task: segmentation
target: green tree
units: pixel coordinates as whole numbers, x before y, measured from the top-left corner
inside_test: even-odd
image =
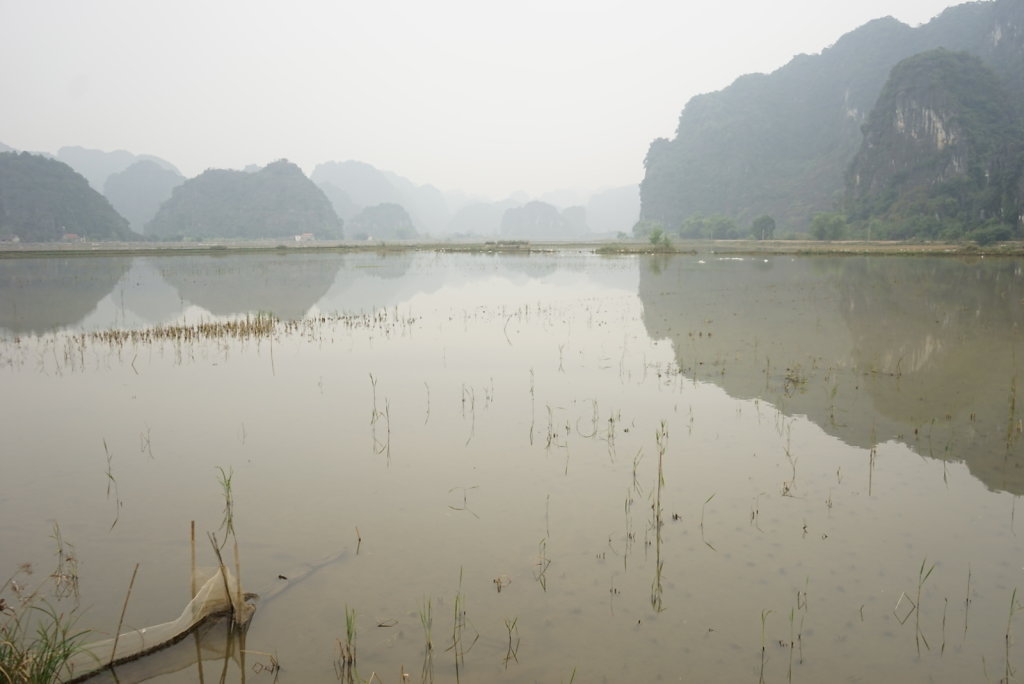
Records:
[[[713,239],[738,239],[740,236],[739,229],[735,222],[730,218],[722,216],[715,216],[710,219],[710,237]]]
[[[834,212],[822,212],[815,215],[811,223],[811,233],[816,239],[826,241],[838,240],[842,237],[847,221],[845,215]]]
[[[679,229],[679,233],[681,237],[692,239],[706,239],[711,237],[711,226],[709,220],[699,215],[694,215],[686,218],[681,224]]]
[[[768,215],[762,215],[753,221],[752,228],[755,239],[764,240],[768,240],[773,239],[776,226],[775,218]]]
[[[660,228],[655,228],[650,233],[648,237],[651,244],[656,247],[669,247],[671,243],[669,235]]]
[[[663,231],[664,227],[661,221],[653,220],[640,220],[633,226],[633,236],[638,238],[647,237],[655,230],[659,230]]]

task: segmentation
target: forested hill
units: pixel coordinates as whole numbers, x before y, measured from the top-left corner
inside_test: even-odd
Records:
[[[0,152],[0,239],[38,242],[80,238],[92,240],[127,240],[137,237],[130,229],[126,220],[115,211],[104,197],[90,186],[87,180],[63,162],[28,153]]]
[[[280,160],[252,173],[230,170],[212,169],[178,186],[146,227],[146,235],[168,239],[201,238],[237,238],[242,239],[279,238],[310,233],[320,239],[341,238],[342,224],[325,195],[297,166],[285,160]]]
[[[744,228],[762,214],[774,217],[782,234],[808,230],[815,214],[842,209],[847,173],[865,137],[862,131],[895,65],[908,57],[939,48],[969,53],[981,59],[1019,109],[1024,101],[1024,2],[1018,0],[967,3],[949,9],[925,25],[913,29],[892,18],[877,19],[845,35],[819,55],[799,55],[774,73],[742,76],[726,89],[692,98],[681,113],[675,138],[654,140],[645,159],[646,174],[641,186],[641,220],[674,232],[690,217],[725,217]]]

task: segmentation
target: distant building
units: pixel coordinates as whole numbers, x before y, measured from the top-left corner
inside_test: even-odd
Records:
[[[307,242],[315,240],[313,233],[307,233],[309,232],[294,236],[295,242]]]

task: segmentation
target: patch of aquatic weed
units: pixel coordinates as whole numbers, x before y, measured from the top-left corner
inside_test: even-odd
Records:
[[[217,338],[228,338],[245,339],[266,337],[274,333],[279,321],[271,314],[261,313],[243,318],[221,321],[205,321],[193,324],[183,324],[160,326],[143,329],[112,329],[90,333],[93,339],[111,344],[117,344],[162,341],[176,341],[185,342]]]
[[[89,340],[116,346],[161,342],[192,343],[215,339],[257,340],[270,338],[279,333],[297,333],[314,338],[328,325],[338,325],[347,329],[365,329],[379,331],[384,334],[403,332],[418,321],[416,316],[401,314],[395,309],[366,314],[337,313],[296,320],[284,321],[269,313],[262,312],[235,319],[164,325],[138,329],[109,329],[76,335],[72,338],[82,349]]]

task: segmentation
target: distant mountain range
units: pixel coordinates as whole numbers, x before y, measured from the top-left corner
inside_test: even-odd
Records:
[[[475,237],[525,237],[515,215],[506,220],[506,212],[519,209],[530,200],[523,195],[496,202],[474,199],[460,193],[443,193],[431,185],[418,185],[398,175],[359,161],[327,162],[317,166],[310,180],[293,164],[287,164],[288,173],[263,173],[270,167],[283,171],[279,161],[265,168],[250,164],[243,172],[215,168],[187,181],[171,163],[151,155],[137,155],[120,149],[113,152],[66,146],[55,156],[43,154],[21,155],[56,163],[85,182],[77,184],[78,195],[93,194],[116,211],[107,217],[108,227],[73,233],[88,239],[137,239],[142,235],[160,240],[210,238],[280,238],[309,233],[319,239],[389,240],[452,236]],[[639,213],[639,193],[636,185],[594,194],[587,206],[572,208],[547,204],[557,214],[565,214],[570,220],[547,222],[543,230],[527,229],[533,239],[565,239],[630,231]],[[17,229],[0,204],[0,238],[42,242],[63,237],[51,221],[35,225],[26,214],[17,219]],[[69,202],[61,186],[36,187],[36,201],[55,206]],[[31,176],[16,183],[33,183],[29,165],[13,165],[7,166],[8,179],[23,170]],[[552,193],[548,197],[560,202],[565,197]],[[14,149],[0,143],[0,153]],[[132,230],[125,233],[123,218]]]
[[[172,167],[163,166],[148,159],[140,159],[123,170],[109,175],[104,182],[103,193],[119,213],[126,218],[134,231],[143,234],[147,223],[153,219],[162,204],[171,198],[173,190],[185,182],[185,178]]]
[[[417,235],[507,236],[512,235],[502,228],[506,210],[521,208],[531,200],[527,197],[513,197],[498,201],[474,199],[458,193],[445,193],[430,185],[418,185],[403,177],[360,161],[332,162],[317,165],[311,177],[330,199],[340,218],[348,221],[367,208],[384,204],[398,205],[406,211]],[[585,208],[585,219],[582,229],[577,225],[562,231],[562,224],[556,221],[547,223],[547,230],[531,234],[534,239],[566,239],[590,234],[605,235],[631,231],[639,215],[639,193],[637,185],[596,193]],[[558,212],[567,209],[576,203],[565,199],[576,193],[549,193],[543,199]]]
[[[290,232],[354,239],[399,239],[452,236],[568,239],[659,231],[689,237],[788,237],[974,240],[980,243],[1024,237],[1024,0],[987,0],[951,7],[928,23],[913,29],[888,16],[852,30],[818,55],[799,55],[773,73],[744,75],[724,90],[692,97],[681,113],[674,138],[653,140],[645,159],[645,175],[639,186],[615,188],[587,197],[557,191],[536,199],[517,195],[497,202],[441,191],[359,161],[330,161],[318,165],[308,179],[295,165],[247,168],[248,173],[213,169],[187,182],[168,161],[153,156],[65,147],[47,161],[82,175],[84,186],[53,166],[29,160],[4,145],[4,187],[0,187],[0,237],[50,240],[71,232],[94,239],[120,239],[144,232],[162,238],[283,236]],[[91,206],[77,219],[69,208],[78,201]]]
[[[181,177],[180,171],[169,162],[153,155],[137,155],[124,150],[116,150],[110,152],[74,146],[64,146],[57,151],[56,158],[70,166],[86,178],[90,185],[99,192],[104,192],[106,182],[110,176],[121,172],[139,161],[147,160]]]
[[[726,89],[693,97],[682,111],[674,139],[655,139],[647,154],[641,190],[641,229],[681,230],[688,220],[721,216],[747,232],[754,219],[766,215],[778,221],[778,234],[821,231],[819,237],[890,237],[975,237],[988,229],[1003,237],[1021,236],[1024,201],[1023,113],[1024,109],[1024,3],[1018,0],[969,3],[948,9],[927,24],[913,29],[891,18],[877,19],[845,35],[817,56],[800,55],[774,73],[742,76]],[[835,215],[814,223],[822,212]]]

